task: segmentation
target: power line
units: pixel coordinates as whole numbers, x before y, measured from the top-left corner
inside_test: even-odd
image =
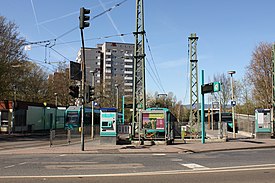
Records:
[[[104,36],[95,38],[85,39],[85,41],[95,40],[106,39],[114,37],[120,37],[125,36],[132,35],[132,33],[127,33],[123,34],[119,34],[106,36]],[[82,41],[80,40],[73,40],[75,41],[70,41],[66,42],[58,43],[55,45],[60,45],[74,43]]]
[[[153,72],[160,87],[163,92],[165,93],[165,91],[162,84],[161,80],[159,76],[158,71],[156,67],[156,66],[153,55],[151,49],[148,39],[146,35],[145,33],[145,36],[147,45],[150,55],[152,61],[154,66],[154,70],[152,67],[150,64],[150,63],[147,59],[146,57],[147,62],[151,68],[151,69]]]
[[[61,38],[77,29],[79,27],[77,26],[64,33],[60,35],[53,39],[43,40],[45,41],[29,42],[27,41],[28,44],[24,44],[26,45],[33,44],[42,43],[46,43],[54,41],[56,41]],[[90,21],[91,21],[103,15],[108,12],[112,11],[113,9],[118,7],[127,1],[129,0],[125,0],[121,1],[122,2],[116,4],[112,7],[92,17]]]
[[[106,10],[91,18],[91,21],[105,14],[106,13],[110,12],[111,11],[115,8],[118,7],[127,1],[129,0],[124,0],[121,2],[116,4],[112,7]]]
[[[153,74],[153,75],[151,74],[149,69],[147,68],[149,67],[145,67],[147,71],[147,72],[151,77],[155,83],[155,84],[158,88],[160,90],[165,93],[165,92],[161,86],[160,83],[155,80],[156,76],[156,75],[150,64],[149,65],[149,66]],[[147,63],[150,63],[147,58],[146,59]],[[152,76],[154,75],[154,77]]]
[[[69,61],[71,60],[69,59],[54,49],[55,48],[49,47],[51,49],[59,55],[65,59]]]

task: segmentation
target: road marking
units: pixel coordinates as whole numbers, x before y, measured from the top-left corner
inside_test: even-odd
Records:
[[[15,166],[16,165],[11,165],[3,167],[6,169],[7,168],[11,168]]]
[[[62,155],[58,155],[61,157],[68,156],[65,154],[60,154]]]
[[[193,163],[189,163],[187,164],[181,164],[181,165],[194,170],[205,170],[210,168],[197,164]]]
[[[75,164],[59,164],[45,165],[45,168],[48,169],[77,169],[79,170],[83,169],[88,170],[86,169],[93,170],[93,169],[96,170],[102,169],[100,170],[113,169],[118,169],[116,168],[123,169],[131,169],[144,168],[144,165],[139,163],[123,164],[77,164],[73,163]]]
[[[218,170],[214,169],[204,170],[199,170],[197,171],[191,170],[185,171],[187,170],[176,170],[166,171],[146,172],[128,173],[108,174],[86,174],[80,175],[82,174],[74,175],[41,175],[35,176],[37,175],[11,176],[0,176],[0,179],[10,179],[12,178],[17,179],[30,178],[28,179],[37,178],[76,178],[83,177],[81,178],[94,177],[113,177],[132,176],[147,176],[166,175],[186,174],[192,174],[211,173],[216,173],[233,172],[246,171],[265,170],[275,170],[275,169],[274,165],[273,167],[261,167],[249,168],[241,169],[243,168],[237,169],[224,169]]]
[[[178,158],[172,158],[174,159],[169,159],[174,162],[178,162],[183,161],[182,159]]]
[[[19,165],[23,165],[27,163],[28,162],[23,162],[21,163],[17,164]]]
[[[155,156],[165,156],[167,154],[161,153],[155,153],[151,155]]]
[[[264,164],[260,165],[240,166],[226,167],[212,168],[205,170],[196,170],[198,171],[192,170],[177,170],[165,171],[145,172],[128,173],[108,174],[90,174],[82,175],[80,174],[74,175],[25,175],[19,176],[21,175],[11,176],[0,176],[0,179],[10,179],[12,178],[17,179],[30,178],[28,179],[37,178],[76,178],[83,177],[81,178],[90,177],[112,177],[133,176],[147,176],[166,175],[187,174],[194,174],[209,173],[213,173],[218,174],[216,173],[233,172],[247,171],[264,170],[275,170],[275,164]]]

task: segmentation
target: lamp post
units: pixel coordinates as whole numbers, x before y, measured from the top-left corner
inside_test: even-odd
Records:
[[[92,98],[91,101],[92,99],[91,104],[92,115],[91,118],[91,139],[94,139],[94,100],[93,96],[89,96]],[[94,76],[95,78],[94,73],[94,71],[90,71],[90,72],[92,76],[92,82],[91,80],[92,84],[93,89],[95,86],[95,80]]]
[[[58,99],[58,93],[54,93],[55,97],[55,108],[56,106],[55,115],[55,122],[54,129],[56,129],[57,119],[57,113]]]
[[[234,89],[233,82],[233,74],[237,73],[236,72],[236,71],[231,70],[233,71],[228,71],[228,75],[229,73],[231,77],[231,83],[232,97],[232,102],[231,100],[232,104],[231,102],[232,108],[232,122],[233,134],[233,138],[236,138],[235,127],[235,123],[234,108],[233,102],[234,100],[234,91],[233,87]]]
[[[115,83],[116,91],[116,107],[118,112],[119,104],[119,91],[118,86],[120,85],[116,84]]]

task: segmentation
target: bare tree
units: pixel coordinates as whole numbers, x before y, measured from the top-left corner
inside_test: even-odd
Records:
[[[238,91],[235,96],[236,96],[237,103],[236,110],[238,113],[247,114],[254,114],[255,110],[255,103],[253,99],[252,92],[252,86],[247,77],[245,77],[240,81],[236,81],[235,83],[236,91]]]
[[[214,96],[215,100],[219,101],[219,97],[221,97],[221,103],[223,111],[226,109],[226,106],[229,102],[231,98],[231,92],[230,77],[227,75],[223,73],[224,74],[220,74],[214,75],[213,80],[216,82],[220,82],[221,84],[221,93],[215,93]],[[220,95],[222,96],[219,96]]]
[[[56,99],[55,95],[57,95],[57,103],[58,105],[62,105],[64,106],[69,105],[70,101],[69,92],[70,81],[69,74],[69,69],[68,69],[66,64],[59,63],[58,70],[53,74],[49,76],[47,83],[47,102],[54,104]]]
[[[272,51],[272,44],[268,43],[260,43],[255,49],[252,54],[252,58],[248,67],[247,66],[247,71],[246,75],[250,82],[252,83],[253,87],[253,97],[255,100],[257,107],[264,108],[269,108],[271,104],[272,98],[272,55],[271,57]]]

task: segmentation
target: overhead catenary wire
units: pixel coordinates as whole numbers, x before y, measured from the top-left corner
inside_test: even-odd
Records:
[[[114,35],[104,36],[95,38],[85,39],[85,43],[86,41],[97,40],[106,39],[116,37],[120,37],[125,36],[132,35],[132,33],[121,33],[123,34],[118,34]],[[75,41],[71,41],[59,43],[55,44],[57,45],[69,44],[79,42],[82,40],[73,40]]]
[[[165,93],[165,92],[162,88],[160,84],[160,83],[155,80],[156,76],[156,75],[151,66],[150,63],[146,57],[147,64],[148,63],[151,70],[153,74],[153,76],[151,73],[149,69],[147,68],[149,67],[145,67],[147,72],[151,77],[153,80],[155,84],[158,88],[159,90]]]
[[[129,0],[124,0],[121,2],[116,4],[112,7],[92,17],[90,20],[91,21],[111,11],[115,8],[118,7],[127,1]],[[78,26],[75,27],[66,32],[55,38],[56,40],[61,38],[62,37],[63,37],[68,34],[72,32],[78,28]]]
[[[147,58],[146,56],[146,60],[149,65],[149,66],[151,69],[157,81],[159,86],[160,86],[160,90],[162,90],[162,92],[166,93],[163,86],[160,78],[158,72],[154,59],[151,48],[149,42],[148,37],[146,35],[145,33],[145,35],[146,41],[148,49],[148,50],[150,54],[151,59],[154,66],[154,67],[153,69],[150,63]]]
[[[35,44],[39,45],[44,43],[43,47],[45,47],[45,53],[47,50],[47,46],[52,42],[56,42],[56,41],[65,36],[69,34],[78,28],[78,26],[77,26],[73,28],[60,35],[53,39],[50,39],[42,41],[33,42],[25,41],[25,45],[24,43],[23,46]],[[92,17],[90,21],[91,21],[111,11],[115,8],[118,7],[127,1],[129,0],[124,0],[116,4],[110,8]],[[69,59],[65,57],[65,56],[58,52],[54,49],[52,48],[53,46],[49,48],[51,48],[51,49],[59,55],[66,59],[66,60],[70,60]],[[46,52],[45,54],[45,63],[46,61]],[[124,34],[120,34],[120,36],[124,36]],[[53,44],[56,45],[55,43]]]

